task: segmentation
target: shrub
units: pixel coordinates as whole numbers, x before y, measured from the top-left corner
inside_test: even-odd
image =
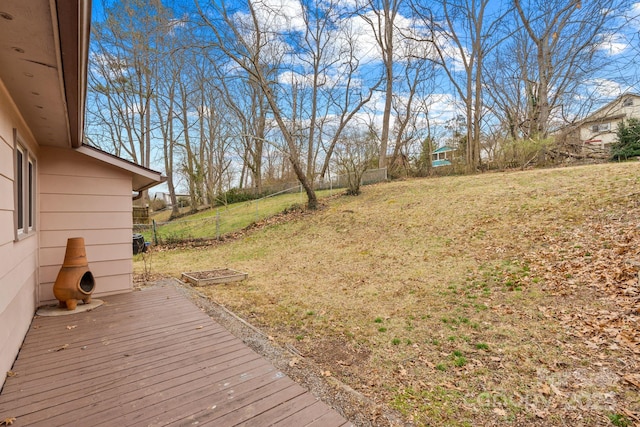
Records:
[[[190,206],[191,202],[190,198],[185,196],[182,196],[177,198],[177,203],[179,207],[186,207]]]
[[[236,188],[232,188],[222,193],[215,198],[215,205],[219,206],[224,205],[242,202],[258,199],[268,195],[266,192],[260,193],[249,190],[240,189]]]
[[[634,118],[630,118],[627,124],[623,121],[618,125],[616,142],[612,146],[612,160],[625,160],[631,157],[640,156],[640,121]]]
[[[156,199],[158,198],[151,200],[150,205],[151,209],[156,212],[162,210],[166,208],[166,202],[162,199]]]

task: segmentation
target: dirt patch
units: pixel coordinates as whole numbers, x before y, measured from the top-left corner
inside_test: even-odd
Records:
[[[367,361],[371,353],[370,349],[364,348],[354,348],[350,343],[333,339],[322,339],[314,343],[302,343],[296,346],[302,351],[302,354],[318,363],[329,366],[333,365],[346,367],[353,366],[357,366]]]

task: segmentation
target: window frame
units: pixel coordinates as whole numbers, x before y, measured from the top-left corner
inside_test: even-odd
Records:
[[[633,106],[634,104],[633,99],[632,97],[628,97],[624,99],[622,103],[622,106],[625,107]]]
[[[599,132],[610,131],[611,129],[610,123],[606,122],[608,123],[601,123],[592,125],[591,130],[592,133],[597,132]]]
[[[16,130],[14,129],[14,222],[15,240],[18,241],[35,233],[36,229],[36,186],[37,164],[36,159]]]

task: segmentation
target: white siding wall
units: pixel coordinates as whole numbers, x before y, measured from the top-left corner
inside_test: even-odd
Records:
[[[18,241],[14,241],[14,174],[13,129],[17,129],[26,147],[38,162],[38,148],[17,110],[4,85],[0,81],[0,388],[4,384],[6,370],[10,370],[31,322],[37,303],[36,286],[38,279],[38,236],[36,232]]]
[[[622,121],[621,117],[598,121],[597,118],[617,116],[623,114],[626,121],[629,118],[636,118],[640,119],[640,97],[633,95],[629,95],[623,97],[612,104],[598,111],[589,117],[589,121],[580,127],[580,137],[581,141],[600,141],[592,145],[599,145],[603,148],[615,142],[617,138],[618,125]],[[593,132],[593,125],[603,123],[609,124],[609,130]],[[623,104],[626,99],[632,100],[632,104],[625,106]]]
[[[67,239],[73,237],[84,237],[89,267],[96,280],[95,297],[132,290],[132,176],[126,172],[74,151],[42,147],[39,161],[40,227],[40,248],[39,297],[42,302],[54,301],[52,288],[64,258]]]

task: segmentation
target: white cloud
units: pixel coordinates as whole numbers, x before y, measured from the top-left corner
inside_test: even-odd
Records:
[[[611,34],[604,37],[602,42],[599,44],[599,48],[605,51],[607,54],[612,56],[617,55],[625,51],[629,47],[629,43],[623,34]]]
[[[279,74],[278,79],[278,83],[286,85],[296,85],[304,87],[309,88],[313,86],[313,74],[302,74],[294,71],[288,70]],[[319,74],[318,79],[318,85],[324,85],[332,83],[330,77],[325,74]]]
[[[359,59],[363,62],[378,62],[382,61],[382,53],[376,37],[379,27],[384,27],[384,22],[378,23],[379,18],[375,11],[371,10],[361,15],[356,15],[344,20],[341,24],[343,30],[341,34],[337,36],[337,39],[346,44],[350,36],[354,38]],[[416,56],[425,55],[429,44],[418,40],[425,38],[420,32],[420,28],[415,20],[404,16],[400,14],[397,14],[394,21],[395,28],[393,41],[395,49],[396,60],[400,60],[406,57],[402,51],[406,51],[411,50]],[[380,19],[385,20],[382,14]]]
[[[614,98],[624,93],[626,89],[619,83],[612,80],[604,79],[593,79],[590,83],[592,90],[597,97],[607,99]]]
[[[627,14],[626,18],[628,23],[635,29],[640,29],[640,2],[635,2],[632,6],[627,13]]]
[[[263,30],[276,32],[287,31],[304,31],[306,27],[303,17],[303,11],[301,3],[297,0],[252,0],[251,3],[256,13],[257,18],[260,25]]]

